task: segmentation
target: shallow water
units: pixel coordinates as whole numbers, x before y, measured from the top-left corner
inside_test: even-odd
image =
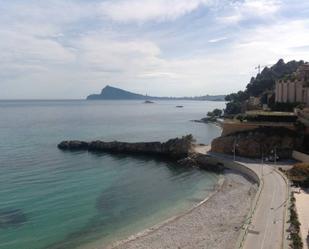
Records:
[[[161,101],[154,104],[143,104],[137,101],[0,101],[0,225],[0,249],[48,249],[73,248],[99,240],[101,244],[108,243],[143,229],[187,208],[210,192],[217,180],[216,175],[202,171],[180,167],[172,163],[147,157],[133,157],[122,155],[110,155],[102,153],[72,152],[60,152],[55,145],[63,139],[79,139],[90,140],[94,139],[132,141],[163,141],[170,138],[191,133],[197,138],[198,142],[207,143],[220,134],[220,130],[215,126],[191,122],[189,120],[202,118],[211,109],[224,106],[222,102]],[[3,222],[3,213],[16,214],[16,209],[22,219],[8,219],[13,217],[4,216],[7,222]],[[184,105],[184,108],[175,108],[176,105]]]

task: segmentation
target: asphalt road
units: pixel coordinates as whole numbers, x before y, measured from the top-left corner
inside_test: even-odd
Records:
[[[288,189],[287,184],[282,175],[275,170],[272,166],[253,163],[248,163],[240,162],[250,168],[260,175],[262,175],[263,182],[264,182],[262,191],[253,217],[247,234],[243,248],[248,249],[276,249],[283,248],[285,238],[284,237],[285,216],[287,205],[287,193]]]
[[[263,187],[253,216],[250,223],[247,236],[246,234],[243,248],[248,249],[283,249],[288,242],[284,231],[286,228],[286,211],[288,207],[288,184],[283,175],[279,171],[275,169],[274,165],[261,163],[261,161],[242,158],[237,157],[237,162],[246,166],[254,171],[259,175],[263,182]],[[197,146],[196,152],[207,154],[207,153],[215,157],[225,160],[233,160],[232,156],[209,152],[209,146]],[[286,163],[281,165],[277,164],[276,168],[281,166],[284,168],[291,163]]]

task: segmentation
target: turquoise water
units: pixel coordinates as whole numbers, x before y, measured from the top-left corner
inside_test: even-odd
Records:
[[[92,102],[82,101],[0,101],[0,225],[4,212],[17,211],[21,214],[19,218],[0,226],[0,249],[65,249],[89,246],[97,240],[103,245],[137,232],[187,208],[207,195],[215,184],[218,176],[207,172],[180,167],[172,163],[147,157],[133,157],[122,155],[113,155],[82,152],[62,152],[56,148],[57,143],[65,139],[82,139],[87,140],[100,139],[109,141],[116,139],[124,141],[163,141],[169,138],[191,133],[197,138],[198,142],[209,143],[211,139],[219,135],[220,131],[216,126],[190,122],[190,120],[202,118],[210,110],[217,107],[223,107],[223,103],[216,102],[162,101],[149,105],[136,101],[96,101]],[[176,105],[184,105],[184,109],[175,108]]]

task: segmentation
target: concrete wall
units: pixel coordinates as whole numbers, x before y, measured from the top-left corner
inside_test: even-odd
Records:
[[[210,164],[211,165],[216,165],[220,164],[227,168],[234,170],[241,173],[245,175],[250,179],[255,182],[255,183],[260,184],[260,178],[254,171],[243,165],[239,163],[235,162],[231,160],[226,160],[215,156],[209,155],[205,155],[205,162]]]
[[[293,81],[287,80],[289,81],[276,81],[275,94],[275,101],[281,103],[291,103],[298,102],[305,103],[309,106],[309,88],[305,86],[303,82],[299,80]]]
[[[307,155],[307,154],[296,151],[293,151],[292,156],[293,158],[297,160],[302,162],[309,163],[309,155]]]
[[[288,85],[285,83],[281,85],[283,85],[282,102],[286,103],[288,100]]]
[[[295,83],[293,82],[289,82],[288,85],[288,102],[293,103],[296,101],[295,90]]]
[[[302,96],[303,98],[302,93],[303,87],[299,84],[297,84],[296,87],[296,102],[302,102]]]
[[[221,124],[222,130],[222,136],[223,136],[237,132],[239,132],[251,130],[256,129],[260,127],[281,127],[289,129],[294,131],[295,130],[295,126],[293,124],[289,123],[281,123],[261,122],[240,122],[234,121],[236,122],[230,121],[232,122],[224,122]]]

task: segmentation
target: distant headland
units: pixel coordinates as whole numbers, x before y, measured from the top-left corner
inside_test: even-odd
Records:
[[[131,92],[118,88],[107,85],[107,86],[103,88],[100,94],[92,94],[87,97],[87,100],[187,100],[208,101],[224,101],[225,97],[225,95],[208,95],[192,97],[157,97],[139,94]]]

